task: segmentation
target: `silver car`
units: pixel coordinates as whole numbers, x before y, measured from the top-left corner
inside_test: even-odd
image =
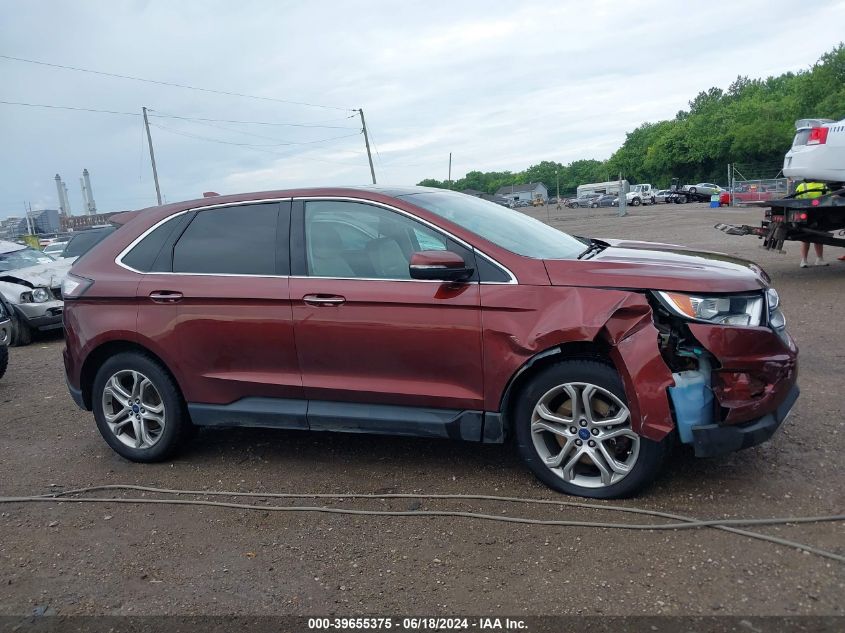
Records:
[[[72,264],[71,260],[56,261],[53,257],[28,246],[0,240],[0,292],[7,304],[11,308],[10,345],[25,345],[30,342],[33,332],[62,328],[63,303],[61,299],[61,284]]]
[[[711,195],[721,193],[724,189],[713,183],[697,183],[699,184],[686,186],[685,189],[691,193],[697,193]]]

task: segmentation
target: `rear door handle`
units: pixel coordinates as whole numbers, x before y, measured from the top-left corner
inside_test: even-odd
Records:
[[[316,306],[338,306],[343,304],[346,302],[346,298],[338,295],[318,294],[309,294],[302,297],[303,302],[309,305]]]
[[[177,291],[161,290],[150,292],[149,298],[156,303],[174,303],[179,301],[183,298],[183,294]]]

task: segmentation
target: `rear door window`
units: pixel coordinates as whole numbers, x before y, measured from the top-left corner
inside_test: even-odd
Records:
[[[279,203],[242,205],[199,211],[179,239],[174,248],[172,269],[175,273],[262,275],[284,274],[277,271],[277,233],[279,210]]]

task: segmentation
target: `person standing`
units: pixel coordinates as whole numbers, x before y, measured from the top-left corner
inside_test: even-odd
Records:
[[[823,183],[813,182],[802,182],[797,185],[796,190],[795,198],[809,199],[821,197],[826,191],[826,187]],[[814,266],[827,266],[828,264],[823,257],[823,244],[815,243],[814,247],[816,258]],[[801,260],[799,266],[803,268],[810,266],[807,260],[809,252],[810,243],[806,242],[801,242]]]

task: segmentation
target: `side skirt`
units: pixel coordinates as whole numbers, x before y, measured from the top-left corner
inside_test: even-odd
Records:
[[[225,405],[189,403],[188,408],[193,423],[202,426],[231,427],[254,427],[359,433],[442,438],[501,444],[503,440],[501,415],[476,411],[342,402],[297,400],[250,397]]]

